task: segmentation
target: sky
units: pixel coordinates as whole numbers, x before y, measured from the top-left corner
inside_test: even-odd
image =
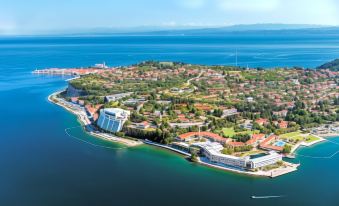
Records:
[[[211,27],[241,24],[273,23],[298,24],[339,25],[339,0],[25,0],[0,0],[0,34],[11,34],[30,33],[45,31],[69,30],[95,28],[113,28],[146,27],[154,26],[163,27]]]

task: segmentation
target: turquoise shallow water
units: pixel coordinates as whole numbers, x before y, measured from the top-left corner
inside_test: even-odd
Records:
[[[104,61],[112,65],[129,64],[148,59],[171,60],[211,64],[228,64],[233,62],[232,56],[223,55],[233,51],[233,45],[241,45],[244,53],[242,62],[254,62],[258,65],[268,66],[284,64],[292,65],[313,66],[339,55],[337,39],[318,38],[304,42],[302,37],[292,40],[284,39],[284,46],[275,39],[256,42],[255,38],[250,41],[207,38],[157,37],[152,40],[145,37],[107,37],[103,38],[22,38],[0,39],[0,123],[1,127],[0,144],[0,205],[82,205],[226,205],[321,205],[331,206],[339,205],[339,156],[335,156],[331,159],[315,159],[300,157],[294,161],[303,163],[297,172],[274,179],[258,178],[236,174],[196,165],[171,152],[148,146],[125,149],[120,145],[108,143],[89,136],[79,128],[72,129],[70,134],[96,145],[102,145],[111,149],[93,146],[65,135],[65,128],[80,126],[75,117],[63,109],[48,102],[46,97],[51,93],[66,86],[65,78],[46,76],[35,76],[29,73],[35,68],[85,66]],[[300,154],[315,156],[328,156],[339,150],[339,146],[331,143],[324,142],[312,148],[301,148]],[[249,198],[253,195],[285,195],[281,198],[254,200]],[[263,60],[258,61],[251,55],[261,53]],[[339,142],[339,138],[331,138],[332,141]]]

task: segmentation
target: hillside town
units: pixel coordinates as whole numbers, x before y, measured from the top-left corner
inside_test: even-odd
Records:
[[[88,123],[94,131],[112,134],[116,137],[137,139],[160,146],[172,149],[188,156],[193,161],[215,167],[268,176],[276,176],[296,170],[297,165],[283,161],[283,157],[293,157],[293,153],[299,146],[309,146],[322,141],[326,135],[339,133],[339,72],[326,69],[315,70],[294,68],[256,69],[224,66],[208,66],[169,62],[160,62],[149,61],[130,66],[111,68],[101,65],[89,73],[82,74],[70,81],[66,90],[56,96],[61,99],[84,110],[88,118]]]

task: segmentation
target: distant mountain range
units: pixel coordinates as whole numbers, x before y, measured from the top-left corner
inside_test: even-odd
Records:
[[[335,27],[314,25],[300,25],[278,24],[256,24],[254,25],[238,25],[225,27],[215,28],[186,29],[182,30],[168,30],[147,32],[131,33],[129,34],[140,35],[180,35],[185,36],[185,35],[189,36],[191,35],[195,36],[204,35],[216,35],[216,36],[220,35],[235,34],[243,35],[268,34],[266,35],[273,34],[282,34],[280,35],[289,34],[306,34],[310,35],[315,34],[330,34],[339,35],[339,27]]]
[[[245,33],[253,34],[260,31],[262,35],[262,33],[288,33],[292,31],[294,33],[307,31],[309,34],[322,32],[339,34],[339,27],[328,26],[320,25],[296,24],[249,24],[247,25],[237,25],[222,27],[198,27],[176,26],[165,27],[147,26],[135,27],[127,28],[102,28],[80,29],[57,30],[53,31],[44,31],[36,32],[42,35],[175,35],[179,36],[192,35],[220,35],[234,33],[238,33],[247,34]]]

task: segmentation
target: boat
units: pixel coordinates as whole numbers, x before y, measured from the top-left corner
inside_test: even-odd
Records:
[[[279,195],[281,196],[251,196],[252,199],[265,199],[276,198],[280,198],[284,196]]]

